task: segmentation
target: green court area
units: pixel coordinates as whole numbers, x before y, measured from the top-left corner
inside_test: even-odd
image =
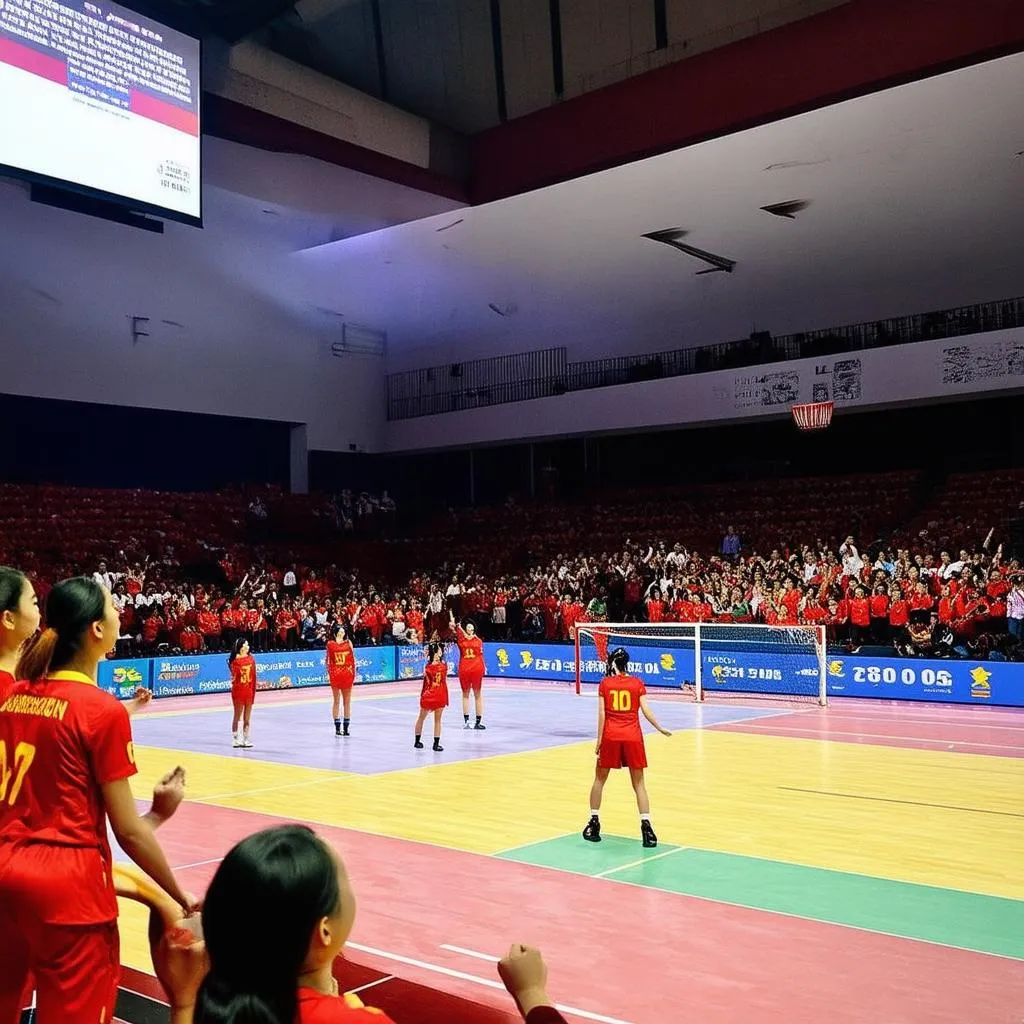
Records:
[[[664,845],[645,851],[634,838],[605,836],[600,844],[587,843],[574,833],[500,854],[503,859],[651,888],[724,903],[991,954],[1024,960],[1024,902],[1010,899],[712,851]]]

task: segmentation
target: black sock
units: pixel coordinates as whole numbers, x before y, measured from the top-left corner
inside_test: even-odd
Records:
[[[345,718],[343,722],[343,728],[346,733],[349,729],[350,723],[350,719]]]
[[[433,745],[434,749],[438,749],[440,746],[440,737],[435,737],[433,743]]]
[[[341,720],[336,718],[334,719],[334,723],[336,730],[337,730],[341,728]]]
[[[478,715],[476,717],[476,723],[478,726],[481,722],[482,716]]]
[[[469,719],[469,714],[464,714],[464,720],[468,725]]]
[[[417,744],[421,742],[421,734],[416,734],[415,737],[415,741]]]

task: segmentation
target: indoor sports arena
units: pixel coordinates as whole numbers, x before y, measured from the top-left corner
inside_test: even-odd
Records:
[[[0,664],[0,1024],[675,1024],[947,1024],[1020,1024],[1024,1010],[1024,288],[1024,5],[1007,0],[69,0],[0,0]]]

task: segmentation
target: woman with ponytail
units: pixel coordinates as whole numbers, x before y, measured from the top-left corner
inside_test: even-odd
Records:
[[[335,852],[305,826],[287,825],[268,829],[244,839],[229,852],[213,877],[204,902],[202,925],[210,971],[200,986],[193,1016],[195,1024],[352,1024],[362,1021],[388,1024],[388,1018],[374,1010],[366,1010],[355,996],[340,996],[332,968],[353,927],[356,902],[343,864]]]
[[[174,811],[183,793],[181,770],[164,779],[177,794],[145,816],[139,815],[128,781],[137,772],[128,713],[115,697],[96,686],[98,664],[115,647],[120,623],[109,592],[91,579],[83,577],[58,583],[49,596],[46,609],[48,628],[25,647],[14,674],[18,679],[0,709],[0,1023],[17,1019],[26,978],[35,975],[39,1019],[67,1024],[95,1024],[112,1018],[120,970],[117,912],[107,820],[126,854],[187,912],[195,909],[193,899],[181,890],[154,835],[154,827]]]
[[[40,616],[37,596],[28,578],[18,570],[0,565],[0,705],[14,684],[16,667],[23,648],[28,640],[37,632],[40,622]]]

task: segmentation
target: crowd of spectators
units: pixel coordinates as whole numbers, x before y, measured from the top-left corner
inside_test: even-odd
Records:
[[[1009,519],[997,517],[1020,482],[1014,474],[987,478],[987,505],[980,512],[1000,524],[997,533],[962,512],[982,505],[977,478],[955,479],[934,505],[939,520],[911,517],[912,479],[884,475],[786,482],[786,491],[761,488],[691,491],[682,499],[626,494],[574,507],[545,504],[451,511],[437,532],[380,541],[380,528],[395,508],[387,493],[289,499],[275,491],[239,495],[175,496],[145,492],[0,492],[0,506],[75,502],[74,514],[28,517],[0,555],[30,572],[45,597],[47,581],[86,571],[108,586],[122,615],[121,655],[226,650],[244,634],[255,651],[322,646],[333,623],[344,621],[360,645],[417,643],[450,633],[450,618],[472,618],[486,640],[569,641],[578,621],[723,622],[824,625],[835,646],[889,646],[904,654],[1019,657],[1024,615],[1022,552],[1001,545]],[[284,538],[254,535],[244,521],[267,517]],[[338,540],[348,521],[354,534],[370,529],[372,536]],[[842,516],[856,525],[856,537],[836,530]],[[886,522],[871,516],[886,508]]]
[[[894,647],[901,655],[980,656],[996,651],[1015,657],[1024,635],[1024,569],[989,540],[974,551],[876,548],[863,552],[851,535],[833,548],[821,541],[795,549],[781,547],[762,553],[744,550],[740,533],[730,528],[716,553],[699,553],[662,540],[643,544],[630,540],[616,553],[565,555],[521,572],[494,577],[466,564],[414,572],[399,587],[368,581],[335,565],[250,565],[244,572],[229,555],[220,558],[221,584],[176,579],[170,565],[101,563],[94,576],[111,589],[122,618],[121,654],[228,650],[237,637],[246,636],[255,651],[322,646],[334,622],[346,622],[359,645],[418,643],[436,635],[448,639],[451,618],[473,618],[485,639],[548,642],[571,640],[575,624],[582,621],[752,623],[825,626],[831,643],[854,649],[867,645]]]

